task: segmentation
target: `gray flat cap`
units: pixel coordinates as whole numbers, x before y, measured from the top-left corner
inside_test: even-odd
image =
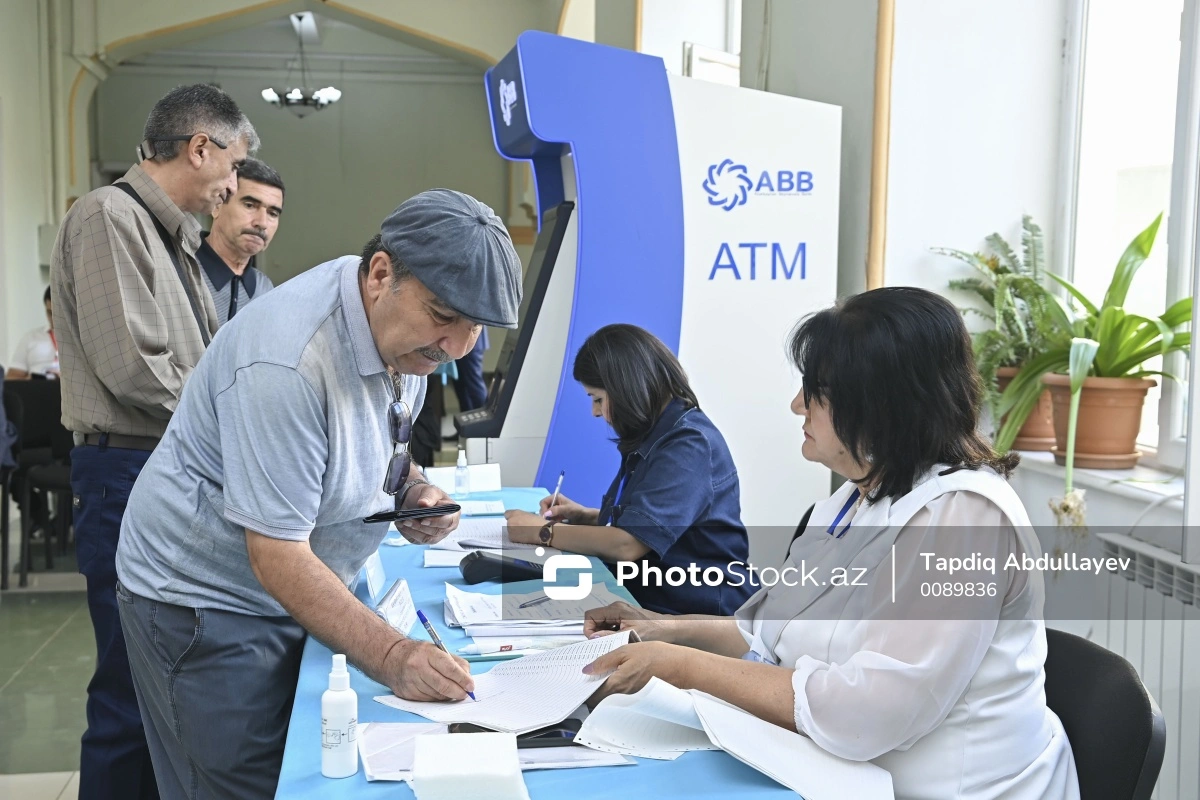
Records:
[[[433,189],[419,194],[404,202],[384,220],[381,231],[383,244],[411,273],[444,302],[464,317],[491,327],[516,328],[522,293],[522,268],[508,232],[492,209],[469,195],[448,189]]]

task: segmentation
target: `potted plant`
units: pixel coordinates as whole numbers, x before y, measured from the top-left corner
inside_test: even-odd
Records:
[[[1160,371],[1146,369],[1146,361],[1178,351],[1188,352],[1191,332],[1176,330],[1190,321],[1192,298],[1180,299],[1158,317],[1147,317],[1125,311],[1123,306],[1137,271],[1149,255],[1162,218],[1161,214],[1131,242],[1119,260],[1103,301],[1097,306],[1067,279],[1051,275],[1072,297],[1069,304],[1047,291],[1046,296],[1056,300],[1052,308],[1057,329],[1045,351],[1025,364],[1002,394],[999,404],[1000,411],[1011,414],[997,435],[996,446],[1005,450],[1016,438],[1017,428],[1012,422],[1023,408],[1031,408],[1048,384],[1054,401],[1056,444],[1054,450],[1056,461],[1066,466],[1066,493],[1059,517],[1082,525],[1082,493],[1072,489],[1074,463],[1093,468],[1125,468],[1133,466],[1140,456],[1135,446],[1146,391],[1155,384],[1150,375],[1173,377]]]
[[[1045,262],[1042,231],[1028,214],[1022,218],[1022,257],[1018,257],[1007,241],[996,232],[986,238],[991,253],[968,252],[952,249],[935,248],[934,252],[954,258],[972,267],[979,274],[968,278],[949,281],[950,289],[973,293],[986,305],[987,311],[972,306],[964,309],[964,314],[975,313],[990,321],[990,327],[973,335],[976,362],[984,382],[985,399],[997,429],[1007,418],[1018,431],[1010,445],[1023,450],[1050,450],[1055,443],[1050,393],[1044,390],[1033,407],[1008,412],[1006,419],[998,412],[1001,394],[1023,365],[1044,351],[1048,344],[1047,338],[1057,333],[1048,304],[1052,302],[1044,290],[1043,279]]]

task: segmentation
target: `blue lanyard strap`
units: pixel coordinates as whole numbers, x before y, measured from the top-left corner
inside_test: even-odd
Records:
[[[860,498],[860,490],[855,488],[840,511],[835,518],[833,522],[827,529],[827,533],[836,537],[834,538],[841,538],[849,529],[852,524],[849,520],[840,533],[835,533],[837,526],[847,514],[852,506]]]

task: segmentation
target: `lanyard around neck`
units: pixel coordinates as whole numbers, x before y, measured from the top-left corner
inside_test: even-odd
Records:
[[[855,488],[840,511],[835,518],[833,522],[827,529],[827,533],[841,539],[849,529],[852,521],[848,521],[839,534],[835,532],[839,524],[849,511],[854,503],[860,498],[861,494],[859,489]]]

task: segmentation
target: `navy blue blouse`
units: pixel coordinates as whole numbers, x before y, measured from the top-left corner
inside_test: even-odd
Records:
[[[621,467],[602,503],[598,523],[623,529],[650,549],[638,562],[637,575],[622,582],[643,607],[662,613],[731,615],[753,593],[744,566],[731,566],[731,562],[748,562],[748,536],[740,518],[740,493],[737,472],[725,440],[707,416],[697,408],[687,408],[677,398],[668,405],[641,446],[623,457]],[[620,577],[616,564],[608,567]]]

